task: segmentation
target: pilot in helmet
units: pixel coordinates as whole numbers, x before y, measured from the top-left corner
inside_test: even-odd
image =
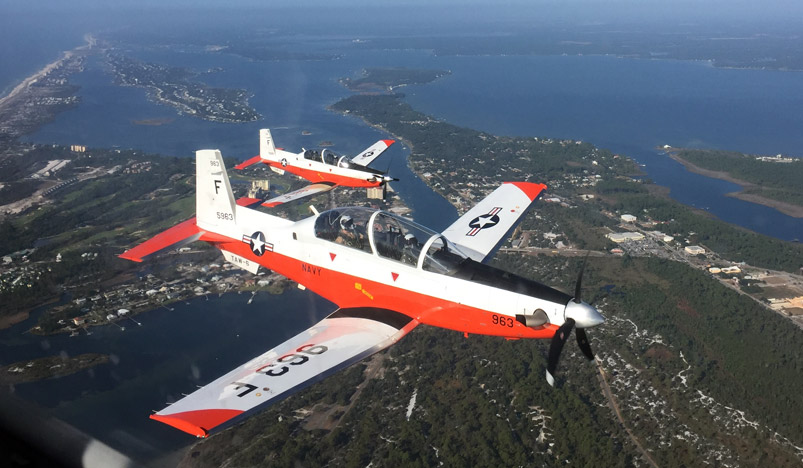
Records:
[[[336,243],[354,247],[357,246],[357,242],[358,236],[355,230],[352,217],[348,215],[342,215],[339,222],[340,228],[338,236],[335,240]]]

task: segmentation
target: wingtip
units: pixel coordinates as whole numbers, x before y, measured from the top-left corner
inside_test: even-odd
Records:
[[[119,258],[139,263],[143,263],[143,259],[141,258],[130,255],[128,251],[127,251],[122,254],[118,255]]]
[[[235,166],[234,167],[235,170],[241,170],[260,161],[261,159],[260,155],[257,155]]]
[[[164,416],[157,414],[150,415],[150,419],[166,424],[189,434],[200,438],[204,438],[208,436],[208,431],[201,427],[186,421],[176,418]]]
[[[546,185],[542,183],[522,182],[505,182],[505,183],[514,185],[527,195],[532,202],[537,198],[540,193],[547,189]]]
[[[395,143],[395,140],[392,140],[388,139],[386,140],[382,140],[388,147]]]
[[[158,413],[150,415],[150,419],[158,421],[195,436],[204,438],[208,436],[210,430],[242,414],[244,411],[229,409],[203,409],[176,413],[168,415],[163,415]]]

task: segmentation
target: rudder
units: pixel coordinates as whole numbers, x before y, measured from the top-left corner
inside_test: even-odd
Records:
[[[262,160],[267,159],[276,160],[276,151],[273,139],[271,133],[269,129],[261,129],[259,134],[260,136],[260,156]]]
[[[198,150],[196,154],[196,215],[198,227],[207,231],[236,237],[236,204],[221,153],[217,150]]]

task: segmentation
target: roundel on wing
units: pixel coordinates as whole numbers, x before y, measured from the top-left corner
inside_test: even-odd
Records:
[[[500,220],[498,215],[489,213],[477,217],[470,221],[469,226],[473,229],[483,229],[490,228],[498,224]]]
[[[284,168],[285,167],[287,166],[287,162],[286,158],[282,158],[281,160],[281,164]]]
[[[250,246],[253,253],[257,256],[261,256],[264,254],[266,246],[265,237],[263,233],[258,231],[251,235],[250,240]]]

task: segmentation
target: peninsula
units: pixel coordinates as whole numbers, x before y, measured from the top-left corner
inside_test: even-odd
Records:
[[[773,208],[789,216],[803,219],[803,160],[779,156],[759,156],[729,151],[688,149],[665,147],[662,150],[673,159],[679,162],[691,172],[741,185],[744,190],[737,192],[729,193],[728,196]]]
[[[234,89],[211,87],[193,80],[195,73],[185,68],[170,67],[152,63],[146,63],[120,54],[106,53],[106,59],[114,74],[117,85],[143,87],[149,90],[149,97],[156,102],[168,105],[174,108],[181,114],[195,116],[209,121],[231,123],[243,123],[257,120],[261,116],[247,103],[251,93],[243,89]]]
[[[25,79],[0,100],[0,137],[13,139],[30,132],[53,119],[55,115],[77,104],[79,100],[76,94],[78,87],[68,83],[69,76],[83,70],[85,59],[95,42],[91,35],[86,35],[86,44],[62,53],[60,57]]]
[[[436,70],[401,68],[367,68],[362,71],[362,77],[354,79],[348,78],[341,79],[340,83],[350,90],[355,92],[368,93],[391,93],[396,89],[408,85],[429,83],[443,76],[451,74],[451,72],[446,70]]]
[[[93,353],[89,353],[70,357],[66,355],[61,355],[39,358],[27,361],[23,361],[0,367],[0,384],[11,385],[67,376],[98,365],[107,363],[111,360],[108,355]]]

